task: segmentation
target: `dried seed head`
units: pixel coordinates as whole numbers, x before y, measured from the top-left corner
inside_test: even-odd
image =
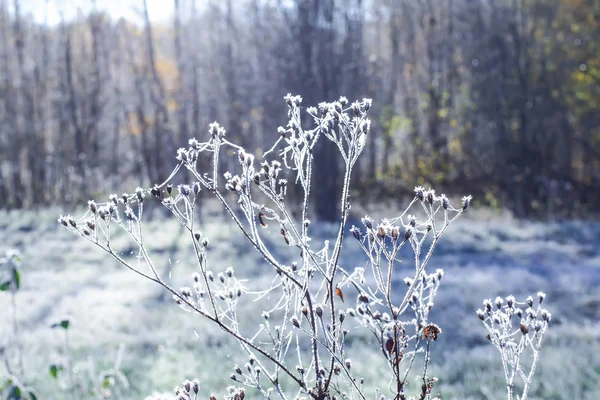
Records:
[[[533,300],[532,296],[528,296],[528,299],[527,297],[526,301],[529,307],[532,307],[533,305]]]
[[[139,202],[143,202],[143,198],[145,197],[145,194],[143,189],[139,187],[137,187],[135,192],[136,194],[136,196]]]
[[[443,194],[440,196],[440,200],[442,204],[442,206],[446,211],[449,207],[449,201],[445,194]]]
[[[510,295],[511,296],[506,297],[507,305],[507,307],[512,309],[514,305],[516,300],[514,296]]]
[[[350,231],[357,240],[361,239],[360,238],[360,233],[361,235],[360,229],[353,225]]]
[[[352,365],[352,363],[351,358],[350,360],[349,358],[345,360],[345,365],[348,370],[351,369]]]
[[[492,303],[490,299],[487,299],[483,301],[483,304],[485,308],[488,313],[491,312],[492,308]]]
[[[545,293],[540,291],[540,292],[537,293],[538,299],[540,304],[542,303],[546,296],[546,294]]]
[[[425,190],[424,187],[420,186],[416,186],[414,190],[416,196],[419,200],[423,201],[424,199]]]
[[[551,313],[544,309],[541,313],[542,320],[546,322],[550,322],[552,315]]]
[[[88,206],[92,213],[95,214],[96,214],[97,210],[97,206],[95,202],[96,201],[90,200],[88,202]]]
[[[299,328],[300,326],[300,322],[296,316],[293,316],[291,319],[291,321],[294,327]]]
[[[468,208],[472,199],[472,196],[468,195],[470,196],[465,196],[461,199],[462,201],[462,209],[465,210]]]
[[[336,363],[333,370],[335,375],[339,375],[341,371],[341,367],[340,365]]]
[[[151,190],[151,194],[155,197],[160,198],[161,194],[161,192],[158,186],[158,185],[155,184],[152,188]]]
[[[399,228],[396,226],[394,226],[391,231],[391,236],[394,241],[397,241],[399,237]]]
[[[521,323],[520,326],[520,330],[523,335],[527,334],[529,331],[528,327],[525,324]]]
[[[483,321],[485,318],[485,316],[483,310],[479,309],[477,311],[477,315],[479,319]]]
[[[438,339],[438,335],[442,332],[441,328],[435,324],[429,324],[424,328],[423,333],[423,337],[426,339],[431,339],[435,341]]]
[[[413,233],[413,231],[411,227],[408,227],[405,232],[404,236],[404,240],[407,241],[410,239]]]
[[[403,283],[404,281],[405,285],[410,287],[413,283],[415,281],[411,278],[409,277],[405,277],[407,278],[404,278]]]
[[[494,302],[497,308],[500,309],[504,301],[499,295],[498,298],[497,296]]]
[[[319,305],[318,304],[315,308],[315,312],[318,317],[321,318],[323,315],[323,308]]]

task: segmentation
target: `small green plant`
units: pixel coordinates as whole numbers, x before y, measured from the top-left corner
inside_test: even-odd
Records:
[[[17,296],[21,287],[22,278],[21,263],[21,256],[19,252],[15,250],[10,250],[6,252],[4,257],[0,258],[0,292],[4,292],[9,294],[10,298],[11,309],[9,318],[10,330],[6,343],[2,343],[0,350],[8,376],[4,382],[0,382],[0,393],[5,400],[36,400],[37,398],[34,390],[26,384],[25,369],[18,317],[18,309]]]
[[[116,399],[125,394],[129,388],[129,381],[121,370],[121,364],[124,353],[124,345],[120,345],[113,367],[97,374],[95,362],[90,358],[84,361],[74,362],[69,339],[69,329],[72,325],[72,320],[68,317],[64,317],[51,325],[51,329],[56,329],[62,332],[63,340],[63,351],[62,358],[49,366],[49,375],[57,384],[57,388],[62,398],[68,396],[73,399],[103,399],[107,398]]]

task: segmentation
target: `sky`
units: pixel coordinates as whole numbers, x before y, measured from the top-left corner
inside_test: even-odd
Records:
[[[92,0],[21,0],[21,12],[24,14],[31,14],[36,21],[40,22],[44,22],[47,15],[47,21],[51,26],[59,23],[61,19],[61,11],[67,20],[74,18],[80,13],[85,14],[94,6]],[[123,17],[131,21],[141,22],[142,18],[141,13],[143,9],[143,0],[96,0],[96,5],[97,9],[106,11],[115,19]],[[170,20],[173,9],[173,0],[147,0],[148,4],[149,13],[151,20],[159,22]],[[8,2],[12,10],[12,1],[8,1]]]

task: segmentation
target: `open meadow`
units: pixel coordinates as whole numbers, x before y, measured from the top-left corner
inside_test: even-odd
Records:
[[[126,390],[118,381],[111,397],[121,399],[142,399],[155,392],[168,392],[185,379],[199,378],[203,393],[223,393],[232,382],[228,377],[235,365],[243,365],[247,360],[236,343],[198,317],[179,308],[161,287],[128,271],[93,245],[77,238],[59,226],[55,219],[61,210],[0,212],[0,250],[17,249],[22,253],[22,288],[16,297],[20,337],[23,343],[26,375],[41,399],[63,399],[59,383],[49,375],[49,366],[64,361],[63,332],[50,326],[66,316],[70,317],[69,338],[76,379],[86,380],[113,366],[121,345],[121,368],[129,386]],[[541,223],[517,220],[506,214],[474,209],[469,214],[452,226],[433,256],[429,269],[443,268],[445,273],[431,318],[443,329],[431,361],[432,374],[441,378],[436,388],[442,399],[499,399],[504,395],[505,385],[498,354],[484,337],[485,332],[475,313],[483,299],[512,294],[520,298],[541,290],[547,293],[546,305],[553,315],[530,398],[594,400],[600,398],[600,225],[592,222]],[[209,266],[216,273],[234,265],[239,279],[250,278],[255,282],[272,276],[270,269],[221,213],[204,209],[201,230],[210,239]],[[195,267],[194,257],[181,224],[157,214],[148,227],[146,242],[151,252],[162,260],[155,264],[176,288],[186,283]],[[364,378],[366,387],[387,385],[382,379],[384,367],[368,333],[359,327],[350,331],[348,352],[355,361],[355,371]],[[3,291],[0,295],[0,337],[4,343],[11,329],[9,295]],[[341,260],[342,265],[361,263],[364,256],[354,242],[349,241]],[[260,321],[263,304],[248,302],[240,321]],[[320,223],[312,241],[319,242],[335,236],[336,226]],[[112,239],[124,249],[124,258],[135,259],[135,254],[127,250],[127,236],[120,234]],[[404,292],[401,271],[397,271],[398,297]],[[283,248],[275,234],[270,245],[276,251]],[[357,294],[346,292],[347,303]],[[383,217],[384,213],[372,211],[375,218]],[[257,393],[247,390],[248,397],[255,398]]]

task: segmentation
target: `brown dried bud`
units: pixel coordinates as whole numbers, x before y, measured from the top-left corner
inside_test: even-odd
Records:
[[[526,335],[529,331],[528,327],[525,324],[521,323],[520,326],[520,330],[522,334]]]
[[[423,333],[423,337],[426,339],[432,338],[434,341],[437,340],[438,336],[442,331],[436,324],[430,324],[425,327]]]

